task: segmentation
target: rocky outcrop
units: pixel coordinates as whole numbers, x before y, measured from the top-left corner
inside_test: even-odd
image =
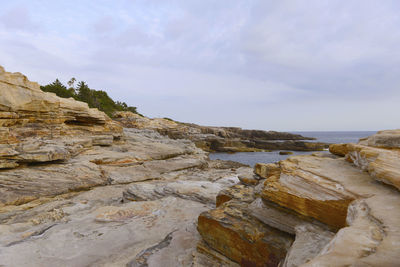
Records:
[[[229,189],[225,189],[220,192],[224,200],[220,206],[210,211],[203,212],[198,218],[198,230],[209,250],[218,252],[242,265],[264,266],[395,266],[399,263],[400,248],[396,245],[400,240],[400,194],[398,185],[400,164],[400,156],[397,144],[400,135],[400,131],[381,131],[376,135],[363,139],[357,144],[347,144],[333,145],[330,149],[336,156],[321,153],[305,156],[297,156],[272,164],[256,164],[254,171],[260,178],[259,183],[236,185]],[[278,251],[274,247],[288,237],[285,248]],[[259,255],[248,254],[249,251],[264,251]],[[258,240],[264,240],[263,250],[259,248]],[[243,235],[249,231],[257,234],[258,239],[253,235]],[[253,201],[250,200],[248,192],[253,192]],[[247,241],[245,246],[239,246],[243,240]],[[236,240],[237,235],[241,237],[240,241]],[[276,261],[269,261],[272,256]],[[208,255],[213,253],[205,251]],[[228,216],[234,216],[235,220]],[[214,228],[208,228],[212,224]]]
[[[111,145],[114,140],[120,138],[122,134],[122,127],[115,123],[106,115],[96,109],[90,109],[86,103],[58,97],[54,94],[41,91],[39,84],[29,81],[23,74],[6,72],[0,66],[0,168],[14,168],[22,164],[65,160],[93,145]]]
[[[0,264],[4,266],[78,266],[94,265],[99,266],[191,266],[208,266],[217,264],[215,259],[197,253],[196,247],[200,239],[194,224],[200,213],[215,206],[215,200],[219,191],[239,183],[238,175],[250,171],[250,168],[233,163],[219,161],[215,162],[208,161],[204,156],[204,152],[196,148],[193,143],[172,140],[152,131],[146,130],[125,129],[125,137],[111,146],[105,147],[95,146],[64,162],[55,162],[48,164],[0,171],[1,196],[0,215]]]
[[[72,99],[61,99],[52,94],[40,91],[39,86],[18,73],[8,73],[0,70],[0,266],[203,266],[218,265],[224,257],[218,259],[198,253],[196,248],[200,240],[195,223],[200,213],[214,207],[217,195],[222,190],[240,183],[238,176],[249,177],[253,174],[251,168],[238,163],[222,161],[210,161],[204,151],[198,148],[189,140],[173,140],[149,128],[140,127],[125,129],[102,113]],[[234,266],[232,260],[224,259],[224,263]]]
[[[314,151],[328,148],[328,144],[317,142],[307,142],[304,140],[313,140],[314,138],[304,137],[300,135],[282,132],[255,130],[248,130],[235,127],[210,127],[193,124],[177,122],[170,119],[160,118],[151,119],[129,112],[115,112],[114,119],[119,122],[125,127],[134,128],[145,128],[154,130],[173,139],[188,139],[194,142],[196,146],[210,152],[246,152],[276,150]]]

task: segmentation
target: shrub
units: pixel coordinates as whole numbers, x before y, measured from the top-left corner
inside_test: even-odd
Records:
[[[115,111],[129,111],[140,115],[137,111],[137,107],[128,106],[125,102],[115,101],[109,97],[105,91],[99,90],[90,89],[87,83],[83,81],[79,82],[75,89],[74,86],[75,78],[73,78],[68,82],[69,88],[64,85],[57,79],[54,82],[44,86],[41,86],[41,89],[46,92],[51,92],[55,93],[58,97],[68,98],[72,97],[77,100],[88,103],[90,108],[97,108],[106,113],[110,118]]]

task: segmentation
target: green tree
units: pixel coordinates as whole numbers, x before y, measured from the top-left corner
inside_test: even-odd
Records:
[[[82,81],[78,83],[77,88],[77,98],[80,102],[81,101],[88,103],[90,107],[93,107],[92,103],[93,99],[91,97],[91,91],[87,84],[83,81]]]
[[[77,79],[72,78],[68,83],[69,89],[65,86],[57,79],[52,83],[45,86],[41,86],[43,91],[52,92],[56,93],[58,96],[67,98],[72,97],[79,101],[86,102],[90,108],[97,108],[105,113],[110,116],[116,111],[129,111],[134,113],[139,114],[136,107],[128,106],[125,102],[115,101],[109,97],[105,91],[99,90],[90,89],[87,83],[81,80],[77,85],[75,89],[74,84]]]
[[[41,89],[46,92],[52,92],[61,97],[67,98],[72,97],[74,97],[74,93],[69,91],[57,78],[54,82],[45,86],[41,86]]]

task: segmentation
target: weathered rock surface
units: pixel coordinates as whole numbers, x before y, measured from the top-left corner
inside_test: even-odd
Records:
[[[201,254],[196,249],[200,239],[195,223],[199,214],[207,209],[215,207],[215,200],[219,191],[239,183],[238,176],[251,173],[251,169],[239,163],[209,160],[206,153],[188,140],[173,140],[151,129],[124,129],[101,112],[88,108],[86,104],[70,99],[61,99],[52,94],[42,92],[37,84],[28,81],[21,73],[7,73],[0,69],[0,260],[0,266],[211,266],[220,264],[223,255],[219,259]],[[235,266],[229,259],[225,259],[223,264]]]
[[[248,208],[246,204],[234,201],[228,201],[219,207],[201,214],[198,219],[198,229],[203,239],[210,247],[243,266],[277,266],[280,261],[284,259],[288,249],[293,241],[293,237],[286,233],[280,231],[262,223],[247,213]]]
[[[239,163],[209,160],[206,153],[188,139],[195,140],[199,146],[227,149],[253,149],[257,143],[305,143],[290,135],[244,130],[237,128],[205,127],[179,123],[164,119],[152,120],[142,117],[132,118],[130,114],[121,115],[120,121],[131,128],[125,129],[102,113],[72,99],[61,99],[52,94],[42,92],[37,85],[18,73],[8,73],[0,69],[0,266],[250,266],[397,266],[400,260],[400,197],[399,188],[400,130],[382,131],[355,144],[331,145],[332,155],[318,153],[308,156],[297,156],[274,164],[257,164],[253,170]]]
[[[161,118],[150,119],[130,112],[118,112],[114,114],[114,119],[120,122],[124,127],[133,128],[141,128],[152,129],[173,139],[188,139],[194,142],[198,147],[210,152],[246,152],[272,150],[292,150],[307,151],[322,150],[328,147],[327,144],[315,142],[306,142],[303,140],[312,140],[313,138],[304,137],[300,135],[282,132],[255,130],[248,130],[235,127],[216,127],[200,126],[195,124],[183,123]]]
[[[354,181],[361,175],[358,170],[350,166],[345,162],[332,159],[306,156],[302,157],[291,157],[290,159],[279,162],[281,172],[279,176],[272,176],[267,178],[262,193],[263,198],[295,211],[305,216],[314,218],[335,228],[340,228],[345,226],[348,206],[352,201],[358,197],[357,193],[353,192],[342,186],[342,181],[350,179]]]
[[[39,84],[29,81],[23,74],[6,72],[0,66],[0,168],[16,168],[22,163],[31,163],[61,160],[68,160],[71,155],[86,147],[94,145],[111,145],[114,139],[120,138],[122,134],[122,127],[115,123],[106,115],[96,109],[90,109],[86,103],[58,97],[54,94],[41,91]]]
[[[331,153],[338,156],[344,157],[348,153],[347,144],[331,144],[329,147],[329,149],[330,153]]]
[[[373,177],[378,180],[393,186],[400,190],[400,166],[399,162],[400,156],[400,149],[390,149],[371,147],[362,145],[354,144],[348,144],[347,148],[349,152],[347,155],[347,159],[352,162],[358,167],[364,171],[366,171]]]
[[[227,202],[233,199],[238,199],[243,202],[250,203],[254,200],[254,189],[251,187],[243,185],[235,185],[222,190],[218,193],[218,194],[216,198],[216,206],[218,207],[226,202]]]
[[[65,161],[0,171],[1,196],[0,217],[0,266],[86,266],[91,265],[104,266],[208,266],[220,263],[216,259],[198,254],[196,248],[200,239],[195,223],[199,214],[207,209],[215,207],[215,199],[220,190],[239,183],[238,175],[250,169],[239,164],[219,161],[211,162],[205,158],[204,152],[187,141],[182,142],[164,137],[153,131],[127,129],[124,137],[119,142],[107,147],[94,146]],[[134,166],[146,166],[145,177],[142,170]],[[114,179],[123,175],[125,179]]]
[[[260,224],[281,231],[270,235],[278,239],[290,234],[295,240],[287,250],[285,258],[270,264],[274,266],[334,266],[397,266],[400,260],[400,215],[400,196],[398,184],[400,163],[400,155],[397,146],[399,130],[383,131],[374,136],[360,140],[359,144],[343,144],[331,146],[331,152],[341,157],[319,154],[292,157],[278,163],[268,164],[257,164],[254,170],[262,179],[253,189],[255,200],[251,203],[244,197],[238,194],[217,208],[199,215],[199,231],[208,246],[240,264],[243,250],[249,251],[254,248],[238,249],[236,242],[232,242],[242,229],[259,229],[261,235],[268,233]],[[272,250],[264,243],[264,257],[268,257]],[[212,223],[217,228],[213,231],[201,224]],[[252,188],[252,184],[240,185],[241,191]],[[229,230],[219,230],[218,223]],[[231,219],[227,214],[234,216],[238,221]],[[228,194],[225,188],[220,194]],[[276,244],[275,241],[269,241],[269,245]],[[250,242],[246,244],[256,245]]]

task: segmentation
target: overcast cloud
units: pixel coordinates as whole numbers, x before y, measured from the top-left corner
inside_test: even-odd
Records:
[[[84,1],[16,0],[2,2],[0,13],[0,64],[8,71],[18,71],[44,85],[58,78],[65,82],[72,77],[87,81],[92,88],[106,90],[111,97],[137,107],[140,112],[151,117],[169,117],[181,121],[212,125],[240,126],[246,128],[285,130],[371,130],[399,128],[400,100],[400,1],[340,0],[276,0],[245,1],[217,0],[188,1],[144,0]]]

